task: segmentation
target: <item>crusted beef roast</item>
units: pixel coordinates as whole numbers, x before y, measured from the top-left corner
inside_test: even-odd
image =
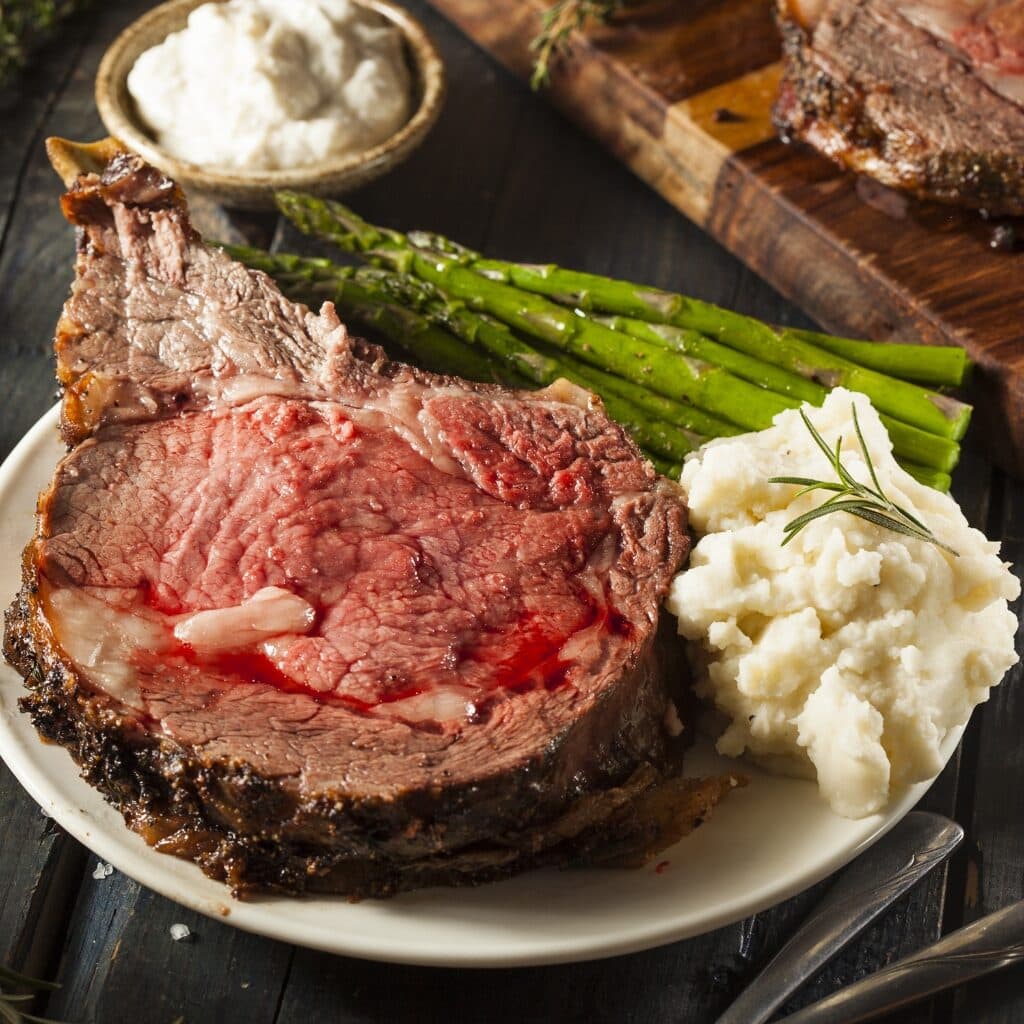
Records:
[[[68,747],[84,773],[156,848],[190,858],[238,891],[319,888],[362,897],[432,883],[479,882],[542,863],[634,857],[640,849],[673,841],[707,813],[729,780],[687,781],[674,774],[680,726],[657,635],[660,599],[688,552],[684,504],[676,485],[658,477],[591,395],[569,386],[528,394],[431,375],[388,360],[380,349],[350,337],[328,302],[318,314],[284,299],[270,279],[205,246],[191,227],[179,189],[135,157],[120,155],[100,174],[82,175],[63,199],[64,213],[80,228],[77,276],[57,332],[58,375],[65,389],[62,428],[71,448],[39,502],[37,532],[24,553],[24,588],[8,615],[4,650],[31,688],[23,703],[41,734]]]
[[[780,0],[780,22],[784,36],[785,69],[774,116],[782,134],[803,140],[837,163],[925,198],[1006,214],[1024,214],[1024,0],[787,0]]]

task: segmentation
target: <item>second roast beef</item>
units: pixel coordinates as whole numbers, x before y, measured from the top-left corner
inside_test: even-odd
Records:
[[[1024,0],[968,4],[958,0],[780,0],[779,8],[785,46],[785,70],[775,111],[776,121],[784,135],[808,142],[824,155],[846,167],[923,197],[1003,214],[1024,214]]]
[[[120,155],[103,172],[83,175],[64,198],[64,212],[80,229],[77,276],[57,333],[58,374],[65,388],[63,430],[72,447],[40,501],[37,532],[24,553],[24,589],[8,616],[5,651],[32,688],[24,704],[42,734],[67,746],[87,776],[157,848],[191,858],[237,890],[322,888],[365,896],[433,882],[477,882],[539,863],[615,857],[675,838],[706,813],[724,785],[673,780],[680,727],[676,696],[657,635],[660,601],[687,553],[684,504],[677,486],[657,475],[591,396],[570,386],[526,394],[434,376],[388,361],[380,350],[351,338],[328,303],[318,314],[286,300],[269,279],[206,247],[191,227],[179,190],[136,158]]]

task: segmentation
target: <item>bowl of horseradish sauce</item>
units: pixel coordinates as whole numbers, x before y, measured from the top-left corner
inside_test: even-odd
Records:
[[[445,89],[444,63],[422,26],[403,8],[386,0],[173,0],[150,11],[127,28],[106,51],[96,79],[96,99],[101,118],[112,136],[189,189],[229,206],[250,209],[272,208],[274,191],[287,188],[322,195],[339,195],[372,180],[404,160],[428,133],[440,113]]]

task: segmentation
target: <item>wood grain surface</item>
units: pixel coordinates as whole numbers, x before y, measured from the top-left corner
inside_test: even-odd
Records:
[[[391,1024],[552,1022],[556,1024],[710,1024],[815,906],[827,882],[766,912],[699,938],[612,960],[545,968],[469,971],[395,967],[314,953],[244,933],[181,908],[118,873],[93,878],[97,861],[44,817],[6,769],[0,770],[0,960],[56,978],[62,986],[37,1009],[73,1024]],[[806,317],[475,48],[420,0],[410,0],[448,61],[451,88],[445,114],[424,147],[397,172],[350,197],[357,210],[388,225],[437,229],[475,247],[526,260],[548,260],[671,286],[779,323],[814,326]],[[93,7],[28,75],[0,95],[5,145],[0,152],[0,457],[54,401],[52,333],[71,275],[74,240],[56,205],[60,187],[47,165],[41,142],[49,134],[95,138],[101,131],[91,100],[92,80],[104,46],[149,4],[135,1]],[[921,805],[956,817],[968,830],[968,848],[895,907],[792,1000],[791,1011],[917,948],[958,924],[1020,896],[1024,870],[1024,704],[1017,670],[975,716],[961,749]],[[1024,487],[1009,484],[981,453],[967,452],[953,485],[971,521],[1006,541],[1005,557],[1024,563]],[[903,1024],[1007,1024],[1024,1019],[1024,971],[1017,970],[910,1009],[896,1018]],[[213,228],[290,249],[305,243],[276,221],[204,211]],[[169,928],[186,923],[193,936],[173,943]]]
[[[980,366],[972,391],[988,454],[1017,476],[1024,474],[1024,250],[1007,254],[990,247],[992,225],[977,214],[908,199],[841,171],[801,145],[785,145],[776,138],[769,116],[779,72],[779,38],[771,17],[771,0],[654,0],[610,24],[573,37],[567,59],[557,66],[546,96],[668,200],[832,332],[879,339],[915,340],[964,347]],[[549,0],[430,0],[434,5],[521,79],[530,76],[530,45]],[[682,275],[669,283],[683,288]]]

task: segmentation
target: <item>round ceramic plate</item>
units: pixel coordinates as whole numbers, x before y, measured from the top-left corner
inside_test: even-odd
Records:
[[[750,776],[750,785],[732,793],[708,823],[659,858],[660,869],[539,871],[475,889],[428,889],[385,900],[351,904],[338,897],[232,899],[224,886],[205,877],[195,865],[154,851],[124,825],[119,814],[81,779],[69,755],[60,747],[41,743],[27,717],[16,709],[23,682],[6,664],[0,670],[0,755],[43,810],[97,855],[137,881],[190,908],[268,937],[345,955],[412,964],[478,967],[556,963],[623,954],[706,932],[777,903],[825,877],[862,851],[907,813],[926,791],[927,783],[912,788],[884,814],[853,822],[834,815],[809,782],[772,777],[716,756],[709,745],[698,743],[687,760],[690,774],[740,770]],[[0,598],[6,608],[19,587],[21,549],[32,534],[36,495],[47,485],[61,453],[55,408],[34,426],[0,469]],[[948,737],[944,754],[952,754],[959,735]]]

